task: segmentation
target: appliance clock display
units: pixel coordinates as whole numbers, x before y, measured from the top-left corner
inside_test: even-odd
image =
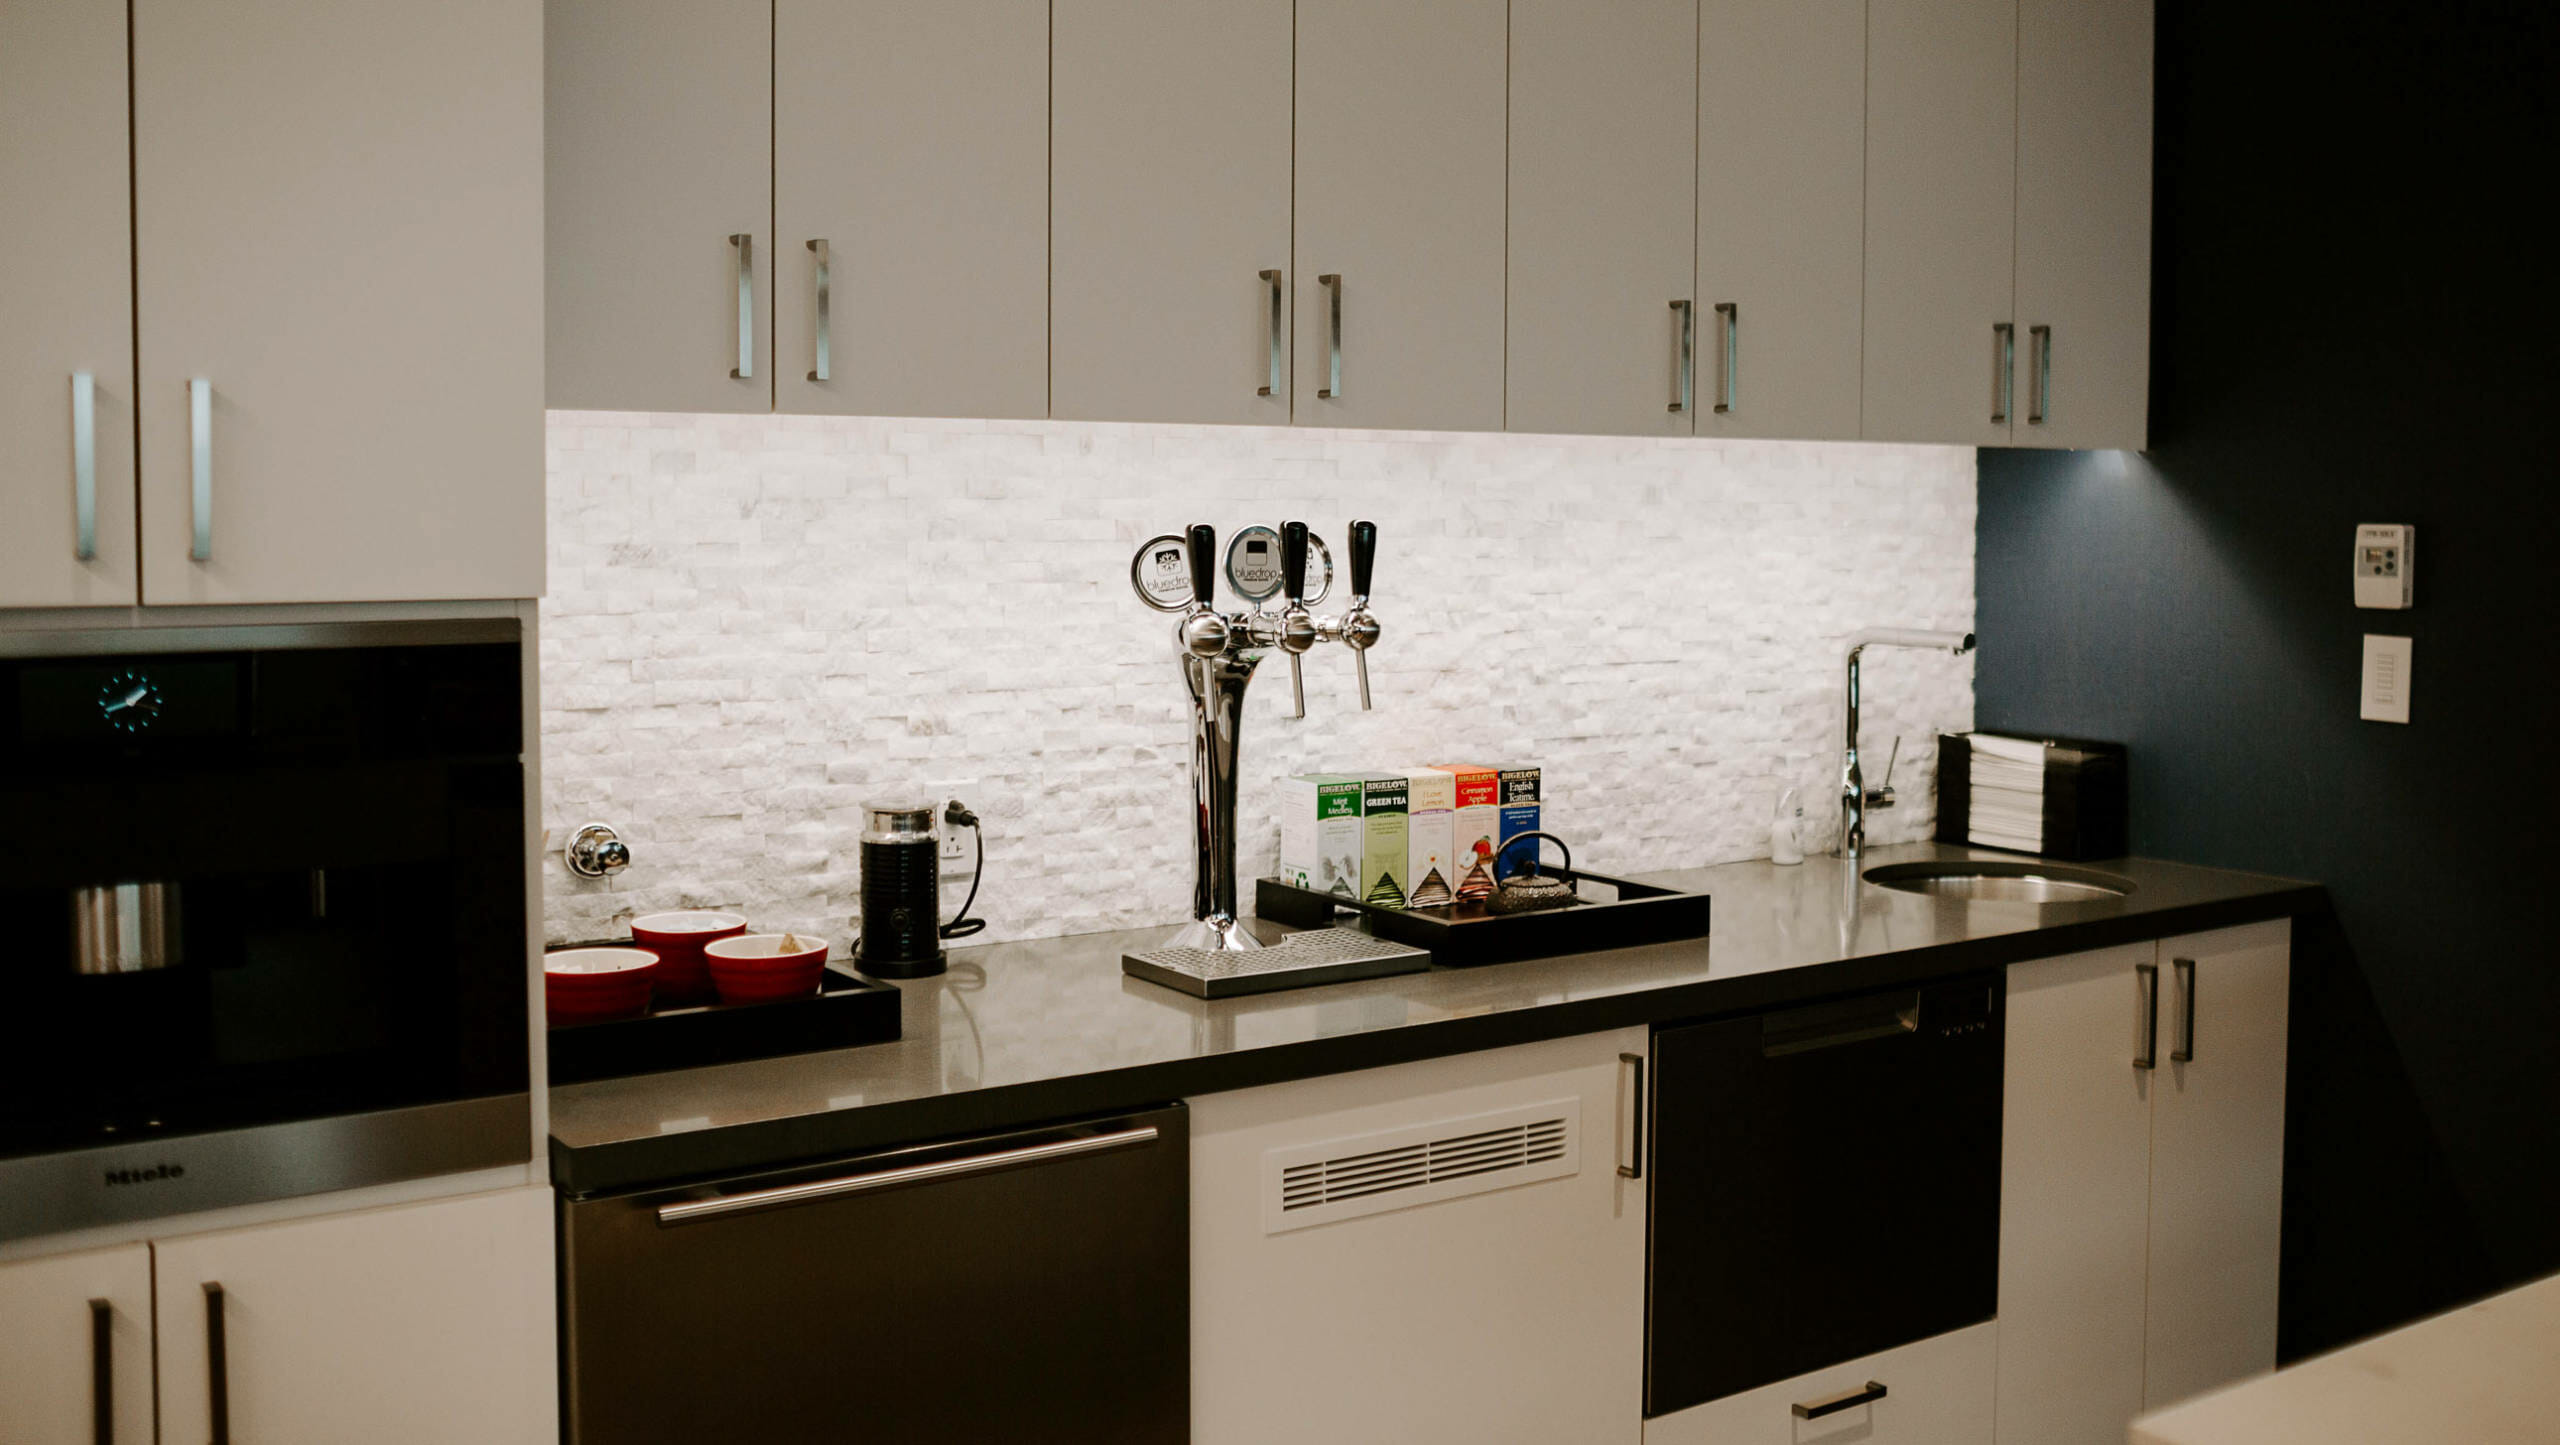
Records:
[[[102,720],[111,728],[127,733],[139,733],[157,721],[164,707],[164,699],[159,686],[143,673],[128,671],[112,676],[101,689],[97,700]]]

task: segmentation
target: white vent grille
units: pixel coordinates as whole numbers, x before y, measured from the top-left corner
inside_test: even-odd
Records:
[[[1567,1099],[1271,1151],[1265,1157],[1265,1232],[1270,1233],[1446,1200],[1578,1173],[1579,1099]]]

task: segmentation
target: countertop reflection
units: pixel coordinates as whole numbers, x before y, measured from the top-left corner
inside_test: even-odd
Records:
[[[1645,880],[1713,896],[1712,935],[1706,939],[1336,984],[1231,1000],[1203,1001],[1122,974],[1121,953],[1161,944],[1173,928],[1089,934],[954,950],[948,974],[900,983],[904,1037],[893,1043],[558,1087],[550,1092],[554,1176],[577,1194],[780,1164],[949,1133],[978,1131],[1355,1068],[1873,987],[2050,954],[2297,913],[2320,895],[2316,884],[2135,858],[2089,865],[2133,880],[2127,896],[2049,905],[1930,897],[1866,884],[1843,860],[1818,856],[1791,867],[1757,861],[1645,875]],[[1861,865],[2012,856],[1922,843],[1871,849]]]

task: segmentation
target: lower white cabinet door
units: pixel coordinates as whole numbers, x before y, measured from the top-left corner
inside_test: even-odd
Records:
[[[140,1243],[0,1265],[0,1442],[10,1445],[50,1445],[54,1442],[145,1445],[153,1440],[150,1246]]]
[[[154,1242],[163,1440],[187,1442],[226,1438],[262,1445],[455,1445],[524,1445],[558,1439],[552,1195],[547,1188],[527,1188]],[[228,1435],[213,1429],[216,1407],[228,1409]]]
[[[1192,1106],[1192,1439],[1199,1445],[1324,1441],[1441,1445],[1635,1445],[1641,1430],[1646,1185],[1617,1174],[1633,1143],[1637,1072],[1620,1057],[1647,1051],[1641,1027],[1197,1098]]]
[[[2159,946],[2162,1057],[2154,1086],[2145,1407],[2155,1409],[2275,1367],[2290,960],[2290,925],[2280,921],[2163,941]]]
[[[1993,1439],[1997,1323],[1985,1322],[1644,1422],[1643,1445],[1941,1445],[1990,1445]]]
[[[2009,968],[2004,1065],[2000,1244],[1998,1425],[2001,1439],[2040,1445],[2121,1445],[2129,1422],[2143,1408],[2145,1258],[2150,1199],[2152,1103],[2158,1071],[2135,1066],[2151,1021],[2153,943],[2146,942],[2020,964]]]

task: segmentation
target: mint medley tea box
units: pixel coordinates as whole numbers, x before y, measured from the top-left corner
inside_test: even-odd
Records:
[[[1422,908],[1448,905],[1456,900],[1455,805],[1456,778],[1451,772],[1435,768],[1415,768],[1407,770],[1408,790],[1408,907]]]
[[[1406,908],[1410,870],[1409,841],[1409,774],[1369,774],[1363,778],[1362,811],[1363,843],[1359,899],[1373,906],[1389,909]]]
[[[1356,898],[1363,896],[1360,878],[1365,846],[1362,779],[1340,774],[1312,774],[1285,778],[1281,784],[1280,878],[1294,886]]]

